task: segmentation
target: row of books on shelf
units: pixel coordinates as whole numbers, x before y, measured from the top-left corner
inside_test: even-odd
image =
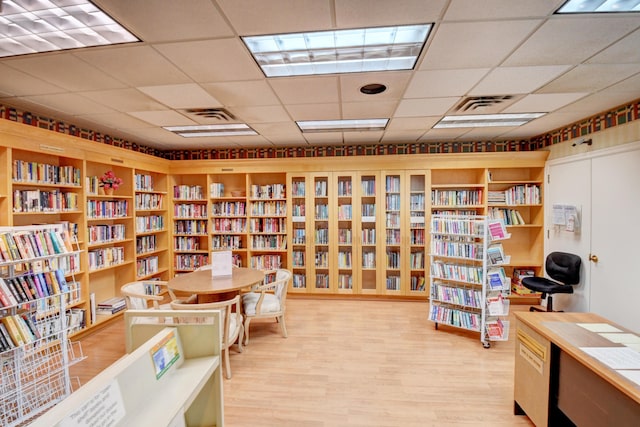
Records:
[[[72,252],[73,250],[69,234],[47,229],[42,230],[7,232],[0,233],[0,261],[17,261]]]
[[[57,190],[14,190],[13,195],[13,213],[61,212],[77,211],[80,199],[78,194],[73,192],[68,192]]]
[[[480,308],[482,305],[482,291],[478,288],[464,288],[453,286],[448,286],[443,282],[437,280],[433,282],[432,294],[431,297],[439,301],[446,302],[452,304],[476,308]]]
[[[467,329],[477,331],[481,330],[481,321],[480,314],[459,310],[436,304],[432,304],[429,319],[436,322]]]
[[[59,185],[63,185],[80,186],[81,169],[71,166],[47,164],[23,160],[16,159],[12,161],[12,180],[16,182],[41,183]]]
[[[2,353],[29,344],[44,344],[50,341],[59,339],[61,332],[66,329],[72,332],[80,329],[84,327],[86,323],[86,319],[85,310],[74,308],[67,311],[63,314],[58,313],[54,316],[50,316],[40,319],[29,313],[22,313],[6,316],[0,319],[0,353]]]
[[[63,272],[60,268],[54,271],[27,274],[8,278],[0,278],[0,302],[3,307],[10,307],[50,296],[68,292],[70,288],[69,287]]]
[[[104,314],[111,315],[119,312],[126,309],[126,301],[124,297],[116,296],[100,302],[97,304],[96,311],[98,315]]]
[[[511,280],[511,289],[512,293],[519,295],[526,296],[539,296],[542,294],[524,287],[521,282],[523,278],[527,277],[531,277],[535,276],[535,271],[532,269],[521,268],[523,269],[514,269],[513,274]]]

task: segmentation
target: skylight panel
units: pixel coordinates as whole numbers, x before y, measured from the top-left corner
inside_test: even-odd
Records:
[[[432,24],[340,30],[242,37],[243,41],[266,76],[271,77],[322,74],[347,73],[370,71],[406,70],[413,69],[431,30]]]
[[[562,14],[581,13],[605,13],[640,12],[640,0],[568,0],[556,13]]]
[[[163,128],[185,138],[204,137],[237,136],[243,136],[258,135],[257,132],[248,125],[243,123],[236,123],[234,124],[208,125],[178,126],[165,126]]]
[[[389,119],[361,119],[339,120],[321,120],[299,121],[296,122],[302,132],[306,133],[321,132],[330,132],[361,131],[377,131],[385,129]]]
[[[516,113],[512,114],[496,114],[474,115],[453,115],[443,117],[433,128],[466,128],[479,127],[520,126],[544,115],[546,113]]]
[[[44,52],[95,46],[136,42],[140,40],[129,32],[105,13],[87,0],[60,1],[38,0],[2,0],[2,14],[0,18],[0,57],[5,57]]]

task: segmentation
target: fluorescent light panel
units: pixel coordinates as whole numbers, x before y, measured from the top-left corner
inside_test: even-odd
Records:
[[[329,132],[366,131],[375,131],[384,130],[386,127],[389,119],[356,119],[352,120],[326,120],[304,121],[298,121],[296,122],[300,129],[306,133],[321,132]]]
[[[94,46],[136,42],[140,40],[87,0],[3,0],[0,18],[0,57],[5,57]]]
[[[267,77],[344,73],[398,70],[408,70],[413,69],[431,29],[431,24],[326,31],[242,37],[244,42]]]
[[[520,126],[532,120],[544,115],[546,113],[521,113],[517,114],[497,114],[475,115],[456,115],[443,117],[433,128],[460,128],[483,127],[514,126]]]
[[[259,135],[249,126],[240,122],[240,124],[207,125],[181,126],[169,126],[163,127],[164,129],[175,133],[185,138],[206,137],[233,136],[242,136]]]
[[[640,12],[640,0],[569,0],[555,13],[600,13],[623,12]]]

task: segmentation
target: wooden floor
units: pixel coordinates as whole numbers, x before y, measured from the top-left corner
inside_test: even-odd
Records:
[[[232,379],[224,381],[225,424],[229,427],[289,426],[294,427],[345,426],[371,427],[480,426],[533,426],[526,416],[513,416],[514,327],[510,329],[510,341],[493,343],[491,349],[484,349],[479,340],[479,334],[441,326],[438,331],[426,318],[427,302],[409,302],[294,299],[287,300],[286,320],[289,337],[285,339],[280,335],[277,323],[265,320],[251,322],[251,342],[242,353],[231,352]],[[84,353],[89,358],[72,368],[72,375],[78,376],[83,383],[124,354],[123,322],[119,321],[81,340]],[[511,306],[512,310],[527,310],[527,306]]]

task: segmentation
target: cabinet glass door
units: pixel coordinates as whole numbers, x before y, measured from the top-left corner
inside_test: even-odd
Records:
[[[290,223],[289,230],[291,230],[289,243],[292,275],[291,292],[305,292],[309,289],[307,281],[309,269],[309,262],[313,259],[309,257],[308,242],[307,221],[309,219],[307,205],[307,195],[309,191],[307,189],[308,179],[306,175],[296,175],[294,176],[289,176],[290,199],[289,204],[291,207]]]
[[[364,294],[375,294],[377,289],[378,277],[377,278],[378,254],[378,216],[377,214],[379,175],[373,173],[369,174],[360,174],[358,179],[359,190],[357,203],[358,207],[360,226],[359,230],[360,238],[360,252],[359,256],[360,274],[360,291]]]
[[[384,268],[385,274],[385,284],[384,293],[399,293],[401,289],[402,276],[403,248],[402,240],[403,234],[403,230],[402,226],[403,220],[402,216],[403,214],[401,193],[404,177],[401,173],[384,173],[384,225],[385,251],[386,255]]]
[[[426,255],[425,248],[426,240],[425,235],[426,199],[425,190],[426,186],[425,173],[408,173],[409,197],[409,246],[410,250],[409,257],[409,265],[407,269],[410,273],[409,284],[409,293],[426,294],[426,286],[425,265]]]
[[[355,259],[354,246],[354,220],[353,191],[354,183],[353,174],[341,174],[335,175],[335,180],[334,187],[337,191],[337,227],[333,227],[337,234],[335,238],[337,242],[337,273],[335,276],[337,279],[337,289],[338,293],[353,293],[354,287],[356,280],[354,276],[354,263]]]
[[[330,269],[332,262],[330,255],[330,209],[329,205],[330,201],[329,195],[330,191],[329,175],[313,176],[313,209],[314,253],[314,269],[313,276],[315,292],[329,292],[330,288]]]

